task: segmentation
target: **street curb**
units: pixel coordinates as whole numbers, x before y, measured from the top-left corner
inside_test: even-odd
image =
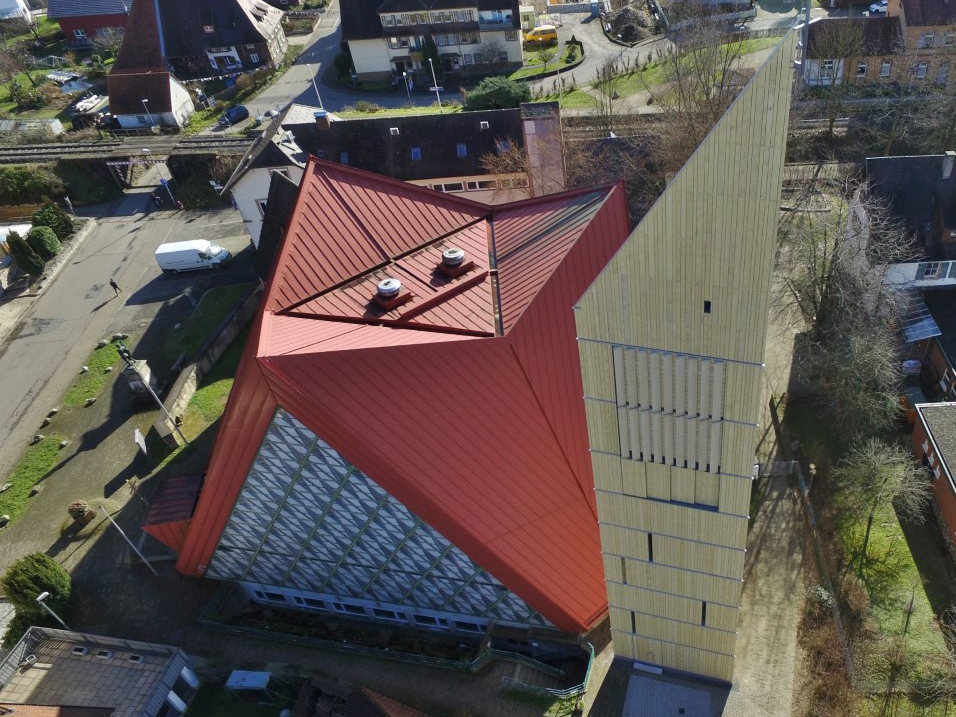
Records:
[[[35,298],[41,295],[46,287],[50,285],[77,250],[81,244],[95,228],[97,223],[95,218],[89,218],[85,224],[69,241],[69,247],[62,253],[57,256],[54,265],[50,270],[49,274],[45,274],[32,293],[17,298]],[[34,302],[22,302],[19,306],[19,314],[7,329],[0,328],[0,346],[6,343],[9,337],[18,331],[25,315]],[[12,301],[8,305],[14,305]]]

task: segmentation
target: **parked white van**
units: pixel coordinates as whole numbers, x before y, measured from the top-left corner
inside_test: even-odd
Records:
[[[168,274],[176,274],[180,272],[208,268],[216,268],[224,265],[232,258],[230,252],[206,240],[199,239],[186,241],[168,243],[160,245],[155,252],[155,257],[161,269]]]

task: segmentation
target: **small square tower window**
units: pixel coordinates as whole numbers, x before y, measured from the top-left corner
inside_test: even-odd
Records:
[[[705,299],[704,304],[704,313],[709,314],[711,313],[711,301]]]

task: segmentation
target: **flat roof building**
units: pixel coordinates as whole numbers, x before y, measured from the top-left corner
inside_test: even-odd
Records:
[[[188,665],[185,653],[174,647],[32,626],[0,663],[0,715],[5,714],[4,709],[10,709],[13,715],[42,715],[43,712],[21,710],[27,706],[57,707],[63,709],[57,715],[80,717],[174,717],[183,713],[200,683]]]

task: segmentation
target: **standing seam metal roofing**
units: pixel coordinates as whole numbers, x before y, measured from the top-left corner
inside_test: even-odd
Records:
[[[630,229],[622,187],[565,193],[493,208],[313,159],[306,171],[291,224],[250,342],[242,361],[212,457],[204,490],[176,567],[187,574],[203,574],[276,407],[283,407],[562,630],[586,631],[607,608],[571,306],[625,239]],[[436,237],[470,224],[462,233],[473,243],[487,221],[501,229],[498,270],[492,256],[480,257],[490,273],[501,272],[502,305],[509,307],[505,335],[483,338],[380,323],[379,319],[349,315],[356,305],[332,302],[336,283],[369,273],[390,259],[385,252],[413,252],[396,261],[412,268],[423,256],[438,257]],[[419,316],[461,330],[489,300],[482,281]],[[303,313],[320,305],[346,312],[338,317]],[[346,234],[359,245],[350,251],[341,240]],[[313,226],[304,220],[324,214],[325,222]]]

